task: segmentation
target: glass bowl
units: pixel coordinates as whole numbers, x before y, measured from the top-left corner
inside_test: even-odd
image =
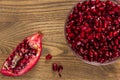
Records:
[[[113,51],[109,51],[113,49],[113,45],[112,47],[109,46],[109,42],[111,43],[112,41],[112,39],[118,39],[118,37],[120,37],[120,33],[118,32],[117,31],[118,36],[116,37],[112,37],[110,41],[110,37],[109,39],[108,35],[111,36],[108,34],[110,30],[106,30],[109,29],[108,26],[110,26],[110,24],[109,23],[107,27],[107,28],[103,29],[103,31],[99,33],[102,34],[103,33],[105,35],[104,31],[105,33],[106,31],[107,36],[106,36],[102,39],[101,39],[101,35],[96,38],[96,36],[92,39],[91,37],[97,34],[98,34],[97,30],[96,33],[93,29],[97,29],[95,28],[93,28],[89,26],[93,23],[92,22],[87,24],[89,24],[88,26],[84,21],[84,27],[83,24],[82,20],[85,19],[83,18],[84,16],[87,21],[88,21],[94,18],[90,16],[89,15],[88,19],[83,15],[87,13],[86,7],[88,8],[87,1],[88,3],[88,1],[91,2],[90,1],[94,3],[95,1],[95,4],[98,4],[99,0],[90,0],[86,1],[88,0],[83,0],[79,2],[73,7],[73,8],[70,12],[67,18],[64,31],[65,33],[66,40],[68,45],[71,49],[75,55],[77,57],[81,60],[85,62],[86,63],[93,65],[107,65],[112,63],[119,59],[120,55],[120,48],[118,48],[119,42],[120,44],[119,39],[118,41],[117,50],[116,48],[117,52]],[[106,49],[106,50],[101,50],[102,47],[97,48],[93,48],[93,45],[91,49],[90,43],[91,42],[92,42],[91,44],[93,44],[95,40],[95,39],[99,39],[100,36],[100,40],[96,43],[100,45],[101,45],[105,45],[105,44],[104,44],[106,42],[106,45],[106,47],[108,46],[111,49],[107,50],[109,48],[107,48]],[[85,29],[86,32],[90,30],[89,29],[88,27],[92,28],[92,36],[86,36],[86,37],[84,36],[88,34],[89,33],[83,33],[84,35],[82,35],[82,33]],[[96,8],[100,9],[96,6],[100,6],[99,5],[95,6],[93,5],[89,5],[90,8],[93,12],[94,13],[94,10],[92,10]],[[120,2],[116,0],[117,1],[113,0],[109,0],[113,3],[117,5],[119,5],[120,3]],[[103,16],[106,18],[104,19],[107,19],[106,16],[110,16],[113,15],[114,17],[114,14],[116,18],[116,16],[117,12],[113,13],[108,13],[112,15]],[[90,13],[88,14],[90,14],[95,17],[95,15],[98,15],[99,11],[98,11],[94,14]],[[103,40],[105,39],[109,41],[106,41],[105,40],[103,44],[102,44],[101,44],[101,40]],[[107,0],[102,0],[99,2],[106,2],[105,4],[107,4]],[[80,8],[82,8],[81,6],[87,5],[85,6],[85,10],[83,6],[83,10]],[[103,20],[104,21],[103,23],[102,20],[101,20],[103,26],[104,23],[107,20]],[[119,6],[118,13],[120,13],[120,6]],[[99,17],[100,18],[96,17],[96,19],[103,19],[99,16]],[[104,12],[105,14],[105,11],[101,12],[101,16]],[[119,14],[119,16],[117,15],[119,18],[119,20],[120,20],[120,16]],[[82,13],[82,19],[80,17]],[[86,39],[80,38],[83,37],[85,37],[85,38]],[[117,55],[116,57],[114,56],[113,58],[113,55]],[[88,45],[89,45],[89,47],[85,47]],[[105,6],[104,3],[102,6]],[[119,24],[120,25],[120,24],[120,21],[119,21],[119,22],[118,26]],[[117,29],[119,30],[120,26]],[[109,18],[113,19],[112,17]],[[84,4],[84,5],[82,4],[83,2]],[[89,4],[93,4],[91,3],[89,3]],[[114,42],[116,41],[114,40],[113,40]],[[114,4],[113,7],[115,6]],[[74,13],[75,15],[72,14]],[[113,21],[108,21],[111,22]],[[94,22],[93,24],[95,25]],[[112,22],[111,24],[112,27]],[[116,25],[115,28],[116,30]],[[113,35],[112,31],[111,32]],[[77,18],[79,17],[79,19]],[[99,24],[98,26],[100,26]],[[70,26],[70,30],[69,28]],[[109,1],[108,2],[109,4]],[[102,11],[102,8],[101,9]],[[79,16],[78,15],[79,13]],[[99,23],[100,25],[100,22]],[[82,28],[79,28],[80,27]],[[114,30],[113,31],[114,33]],[[93,34],[94,32],[94,35]],[[90,40],[87,40],[88,39]],[[79,43],[76,43],[77,42]],[[115,44],[116,46],[116,43]]]

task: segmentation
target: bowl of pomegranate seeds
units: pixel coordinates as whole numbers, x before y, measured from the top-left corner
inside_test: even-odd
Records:
[[[119,59],[120,55],[120,2],[116,0],[117,1],[109,0],[102,1],[98,0],[85,0],[87,1],[82,1],[75,5],[75,6],[70,12],[66,22],[65,29],[65,33],[66,39],[74,54],[82,60],[87,63],[94,65],[104,65],[109,64]]]

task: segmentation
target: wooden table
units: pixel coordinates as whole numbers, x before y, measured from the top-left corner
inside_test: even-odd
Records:
[[[43,43],[43,50],[41,58],[37,65],[29,72],[26,74],[22,76],[18,77],[10,77],[4,76],[0,74],[0,80],[120,80],[120,60],[115,63],[110,65],[104,66],[93,66],[85,63],[76,58],[73,54],[68,46],[67,46],[64,34],[64,27],[66,18],[70,10],[79,0],[1,0],[0,3],[0,68],[3,63],[3,62],[8,56],[17,44],[23,39],[27,36],[32,34],[35,32],[40,31],[44,34]],[[53,72],[51,68],[51,63],[58,63],[63,65],[64,67],[61,78],[59,78],[58,74]],[[53,58],[51,61],[45,62],[45,56],[49,53],[53,54]]]

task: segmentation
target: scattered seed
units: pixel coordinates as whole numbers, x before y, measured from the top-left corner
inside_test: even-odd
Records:
[[[51,60],[52,59],[52,55],[50,54],[49,54],[46,56],[46,60]]]

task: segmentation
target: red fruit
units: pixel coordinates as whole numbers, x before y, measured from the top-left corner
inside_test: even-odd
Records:
[[[58,64],[54,63],[53,62],[52,67],[53,71],[57,71],[58,69]]]
[[[82,3],[79,2],[77,6],[76,4],[75,8],[73,8],[72,12],[71,12],[69,17],[73,17],[72,18],[68,18],[65,30],[66,30],[66,37],[69,44],[72,49],[77,55],[81,57],[85,60],[91,62],[95,62],[101,64],[101,63],[110,62],[120,57],[120,45],[119,47],[120,39],[120,5],[118,4],[113,3],[113,2],[108,0],[107,1],[93,0],[95,1],[89,0],[87,1],[83,1]],[[79,4],[80,6],[78,9],[78,6]],[[118,3],[116,0],[115,2]]]
[[[63,69],[63,67],[64,66],[60,65],[58,67],[58,72],[61,73]]]
[[[62,76],[61,73],[63,69],[63,66],[61,65],[58,66],[58,73],[60,78]]]
[[[33,35],[26,38],[19,44],[17,46],[14,50],[6,60],[3,65],[1,69],[1,73],[4,75],[11,76],[19,76],[24,74],[34,67],[35,65],[38,61],[41,55],[42,47],[42,34],[37,33]]]
[[[52,55],[50,54],[49,54],[46,56],[46,60],[51,60],[52,59]]]

